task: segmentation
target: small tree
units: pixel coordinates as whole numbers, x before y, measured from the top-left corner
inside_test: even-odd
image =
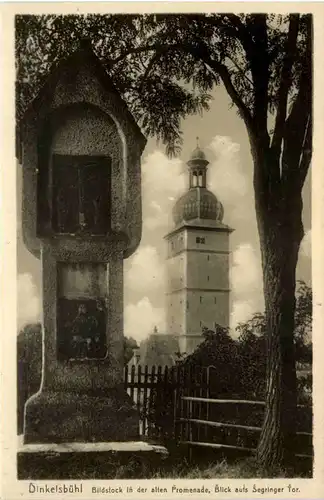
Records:
[[[132,358],[133,358],[134,352],[139,347],[136,341],[136,340],[131,337],[124,337],[124,365],[127,365]]]

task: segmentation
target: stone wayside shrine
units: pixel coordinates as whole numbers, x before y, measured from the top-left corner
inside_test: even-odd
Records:
[[[140,244],[142,228],[141,197],[141,157],[146,140],[91,47],[90,42],[83,42],[79,50],[61,62],[52,70],[40,91],[29,106],[18,126],[18,154],[23,173],[22,221],[24,242],[29,251],[39,259],[42,269],[43,323],[43,362],[41,388],[27,402],[25,407],[23,443],[21,453],[25,455],[34,451],[57,449],[70,451],[123,450],[161,452],[166,450],[139,442],[139,419],[133,402],[124,389],[123,364],[123,260],[131,255]]]

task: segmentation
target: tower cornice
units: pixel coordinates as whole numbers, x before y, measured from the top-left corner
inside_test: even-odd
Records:
[[[197,219],[197,223],[193,222],[189,223],[184,222],[168,232],[164,237],[164,239],[168,239],[169,237],[186,229],[190,231],[191,230],[195,230],[219,232],[223,232],[232,233],[234,229],[222,223],[217,222],[210,224],[203,224],[201,220]]]

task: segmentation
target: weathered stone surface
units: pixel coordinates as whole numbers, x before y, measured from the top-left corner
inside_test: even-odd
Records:
[[[55,445],[25,445],[17,454],[18,478],[31,480],[68,479],[78,480],[85,479],[115,479],[119,478],[130,479],[152,477],[152,474],[164,465],[168,455],[166,448],[143,442],[115,443],[82,443]]]
[[[83,47],[56,66],[26,112],[18,128],[21,141],[21,160],[23,171],[23,186],[22,221],[24,241],[29,251],[41,260],[42,276],[43,320],[42,324],[43,346],[42,380],[39,392],[29,399],[25,407],[24,443],[38,443],[124,441],[137,439],[139,430],[137,413],[123,386],[123,259],[132,254],[140,243],[142,231],[140,159],[146,140],[98,59],[89,47]],[[100,269],[101,287],[85,287],[76,281],[71,289],[65,288],[62,269],[69,268],[78,262],[88,269],[87,283],[95,283]],[[96,347],[99,330],[106,353],[95,359],[92,355]],[[90,307],[99,301],[105,316],[103,321],[96,319]]]
[[[116,390],[111,390],[106,393],[100,393],[80,394],[68,392],[41,392],[31,397],[27,402],[25,409],[25,422],[24,443],[31,443],[97,442],[110,441],[120,441],[135,440],[139,438],[138,415],[129,396],[122,389]]]
[[[92,241],[92,250],[95,255],[97,244],[99,249],[103,240],[110,241],[128,240],[123,253],[125,257],[131,255],[140,243],[142,227],[141,196],[141,182],[140,159],[146,140],[123,101],[115,89],[109,77],[91,50],[81,50],[60,63],[50,75],[45,85],[25,114],[19,127],[22,153],[20,160],[23,167],[23,212],[22,221],[24,241],[27,247],[35,256],[40,257],[40,240],[37,233],[37,188],[40,171],[46,167],[46,163],[51,161],[51,154],[95,155],[102,154],[112,158],[112,203],[111,232],[104,238]],[[51,191],[49,186],[45,186],[44,196],[50,197]]]

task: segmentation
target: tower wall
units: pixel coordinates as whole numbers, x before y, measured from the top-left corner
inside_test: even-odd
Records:
[[[199,290],[187,290],[186,297],[187,304],[186,311],[186,335],[201,335],[202,329],[204,327],[211,329],[215,329],[215,323],[225,327],[228,327],[229,313],[229,292],[217,292],[212,291],[206,292]]]
[[[180,352],[191,353],[203,339],[201,334],[203,326],[214,330],[216,323],[225,327],[229,326],[230,305],[229,296],[229,232],[220,230],[216,227],[212,229],[185,228],[168,236],[167,270],[168,274],[166,299],[167,321],[167,330],[170,334],[179,336]]]
[[[166,303],[167,319],[167,331],[173,335],[181,335],[185,334],[186,328],[186,321],[185,308],[186,300],[187,256],[185,250],[184,252],[186,237],[184,230],[181,234],[173,235],[168,243],[167,274],[168,277],[167,282]]]
[[[172,292],[167,294],[167,329],[168,333],[177,336],[186,334],[187,317],[186,312],[186,306],[187,296],[186,289],[181,289],[183,290]]]
[[[229,287],[229,253],[204,252],[197,250],[199,251],[188,251],[186,257],[187,268],[186,273],[187,277],[186,282],[187,289],[195,289],[205,291],[211,290],[220,291],[228,291]]]

